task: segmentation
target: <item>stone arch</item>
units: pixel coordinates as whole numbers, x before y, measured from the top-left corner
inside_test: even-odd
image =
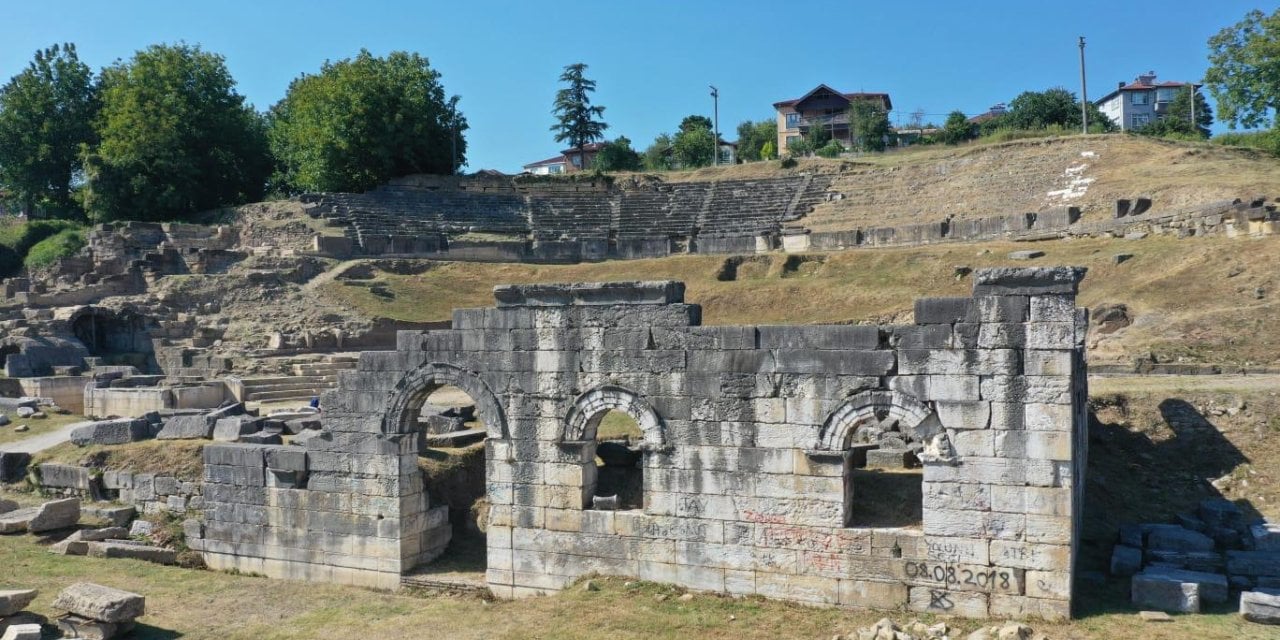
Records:
[[[608,410],[617,410],[627,414],[639,425],[644,437],[644,445],[653,448],[664,447],[667,443],[664,423],[661,417],[642,396],[623,387],[612,385],[603,385],[580,395],[566,415],[560,440],[567,442],[576,442],[594,440],[598,426]]]
[[[476,404],[476,410],[485,426],[488,439],[509,439],[509,433],[501,403],[496,395],[478,374],[448,363],[429,362],[407,373],[397,384],[390,394],[383,420],[383,432],[389,434],[414,432],[417,428],[417,408],[422,405],[430,394],[441,386],[452,385],[467,393]]]
[[[935,414],[927,405],[912,396],[895,391],[877,390],[862,392],[848,398],[831,413],[820,429],[817,450],[840,451],[849,447],[858,429],[870,424],[896,419],[900,431],[911,435],[914,440],[926,443],[934,436],[942,432],[942,426]]]

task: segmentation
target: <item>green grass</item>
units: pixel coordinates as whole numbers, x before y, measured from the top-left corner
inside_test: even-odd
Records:
[[[33,456],[33,465],[49,462],[90,467],[105,470],[131,470],[136,473],[155,473],[175,476],[183,480],[194,481],[203,478],[202,448],[209,441],[193,440],[149,440],[121,445],[92,445],[84,448],[68,442],[57,445]]]
[[[22,440],[53,431],[69,424],[87,420],[84,416],[70,414],[66,415],[50,414],[49,417],[43,419],[19,418],[15,415],[9,415],[12,424],[0,427],[0,445]],[[16,432],[14,427],[26,424],[30,429],[25,432]]]
[[[33,245],[28,252],[23,263],[28,270],[40,269],[53,265],[57,260],[75,255],[79,250],[85,246],[85,231],[81,229],[65,229]]]
[[[65,231],[82,230],[80,226],[72,222],[63,220],[36,220],[28,222],[6,221],[0,223],[0,277],[8,277],[18,273],[32,248],[45,239]]]

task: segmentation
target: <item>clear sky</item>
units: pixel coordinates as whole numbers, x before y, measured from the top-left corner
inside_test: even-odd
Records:
[[[709,83],[720,88],[720,129],[731,140],[738,122],[773,117],[772,102],[798,97],[822,82],[842,91],[888,92],[893,100],[895,125],[920,108],[938,123],[954,108],[974,115],[1023,91],[1062,86],[1079,92],[1077,36],[1085,35],[1090,97],[1099,97],[1148,69],[1169,80],[1199,80],[1207,67],[1207,38],[1261,5],[1240,0],[1078,1],[824,1],[783,2],[674,0],[562,2],[387,0],[383,1],[163,0],[4,0],[0,9],[0,82],[22,70],[37,49],[64,40],[76,43],[82,59],[96,69],[152,43],[186,41],[224,55],[241,93],[263,111],[282,97],[294,76],[317,70],[324,60],[350,57],[364,47],[379,55],[395,50],[419,51],[442,73],[446,92],[461,95],[461,108],[470,122],[468,171],[487,167],[515,173],[521,165],[556,154],[550,109],[561,67],[581,60],[599,85],[594,101],[606,107],[607,137],[626,136],[640,149],[691,113],[712,115]]]

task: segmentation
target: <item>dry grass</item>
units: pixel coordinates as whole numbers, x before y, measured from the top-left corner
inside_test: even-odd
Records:
[[[789,256],[777,253],[750,257],[738,270],[736,280],[719,281],[726,256],[678,256],[660,259],[565,265],[441,263],[415,277],[378,272],[376,280],[394,295],[391,299],[375,296],[366,289],[331,283],[318,288],[318,295],[366,315],[421,321],[448,320],[454,308],[492,306],[492,286],[509,283],[676,279],[687,283],[686,301],[702,305],[704,325],[909,322],[914,298],[926,296],[967,296],[972,280],[954,276],[958,264],[973,268],[1017,264],[1075,264],[1090,268],[1079,298],[1083,307],[1115,302],[1128,305],[1135,324],[1109,336],[1095,336],[1090,346],[1092,362],[1126,362],[1153,352],[1161,362],[1280,363],[1280,338],[1272,329],[1280,298],[1280,238],[1252,239],[1204,238],[1181,240],[1163,236],[1136,241],[1113,239],[1084,239],[1023,243],[948,244],[898,249],[874,249]],[[1048,256],[1032,263],[1011,263],[1006,257],[1010,251],[1031,248],[1043,250]],[[1124,252],[1135,256],[1119,266],[1113,263],[1113,255]]]
[[[83,416],[72,414],[63,415],[52,414],[45,419],[21,419],[14,415],[10,415],[11,424],[0,427],[0,445],[22,440],[53,431],[72,423],[84,421],[88,419]],[[25,432],[16,432],[14,427],[26,424],[30,429]]]
[[[202,479],[202,448],[209,441],[193,440],[151,440],[121,445],[97,445],[82,447],[67,442],[44,451],[33,457],[33,465],[49,462],[91,467],[103,470],[130,470],[136,473],[151,473],[175,476],[183,480],[193,481]]]

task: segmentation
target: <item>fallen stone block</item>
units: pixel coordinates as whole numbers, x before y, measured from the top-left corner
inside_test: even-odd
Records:
[[[4,499],[0,499],[0,514],[7,513],[19,509],[19,504],[13,501]]]
[[[42,627],[38,624],[15,624],[7,627],[0,636],[0,640],[41,640],[42,636]]]
[[[38,507],[29,507],[10,511],[6,513],[0,514],[0,534],[7,534],[22,533],[27,531],[27,527],[30,521],[38,512]]]
[[[1192,582],[1184,582],[1177,579],[1155,575],[1137,574],[1131,580],[1131,601],[1136,606],[1169,612],[1186,613],[1199,613],[1201,603],[1198,583]]]
[[[35,515],[27,524],[27,530],[32,533],[38,533],[71,527],[76,525],[80,518],[80,499],[75,498],[47,502],[38,507]]]
[[[1232,575],[1242,575],[1254,577],[1269,577],[1280,578],[1280,551],[1227,551],[1227,572]]]
[[[1212,551],[1216,548],[1213,539],[1198,532],[1189,530],[1179,526],[1163,527],[1152,530],[1147,537],[1147,547],[1152,550],[1189,552],[1206,551]]]
[[[1111,575],[1122,576],[1130,576],[1140,572],[1142,567],[1143,555],[1141,549],[1124,545],[1116,545],[1113,550],[1110,566]]]
[[[83,582],[73,584],[62,591],[52,603],[52,607],[88,619],[109,622],[120,622],[131,621],[145,613],[145,598],[141,595],[92,583]]]
[[[1141,575],[1159,576],[1198,584],[1201,600],[1205,603],[1226,603],[1229,598],[1229,588],[1227,576],[1221,574],[1162,567],[1148,567]]]
[[[154,527],[153,523],[147,520],[135,520],[132,524],[129,531],[129,536],[149,536],[152,534]]]
[[[82,491],[91,491],[94,484],[94,477],[90,469],[78,466],[53,463],[39,464],[40,485],[50,488],[71,489]]]
[[[15,482],[20,480],[26,476],[28,466],[31,460],[31,454],[23,452],[16,452],[0,451],[0,482]]]
[[[1223,556],[1216,552],[1205,551],[1201,552],[1191,552],[1152,550],[1143,554],[1149,562],[1167,564],[1190,570],[1214,572],[1222,570],[1226,566]]]
[[[82,514],[105,521],[114,527],[123,527],[136,517],[136,508],[131,506],[82,506]]]
[[[87,556],[98,558],[124,558],[142,560],[155,563],[168,565],[176,562],[177,551],[159,547],[110,541],[89,542]]]
[[[1171,622],[1175,620],[1172,617],[1163,611],[1140,611],[1138,615],[1141,620],[1145,622]]]
[[[1257,590],[1241,592],[1239,613],[1248,621],[1268,625],[1280,625],[1280,590]]]
[[[22,611],[11,615],[0,618],[0,638],[3,638],[10,628],[21,625],[33,625],[37,627],[41,627],[47,623],[47,617],[30,611]]]
[[[259,432],[244,435],[239,438],[239,443],[258,444],[279,445],[284,443],[280,433],[265,431],[257,431]]]
[[[140,441],[151,438],[151,427],[144,419],[132,418],[80,423],[73,429],[70,435],[70,441],[79,446],[102,445],[117,445]]]
[[[422,436],[426,447],[461,448],[484,440],[487,432],[483,429],[465,429],[463,430],[432,435],[428,434]]]
[[[310,416],[286,420],[283,422],[285,432],[291,435],[297,435],[307,430],[317,430],[321,428],[321,423],[318,417]]]
[[[260,420],[244,416],[235,416],[218,419],[215,424],[212,437],[215,441],[228,442],[238,442],[242,436],[260,431]]]
[[[136,624],[133,620],[110,622],[95,620],[72,614],[66,614],[55,619],[55,624],[66,638],[79,638],[83,640],[110,640],[131,631]]]
[[[1046,252],[1035,250],[1024,250],[1020,251],[1015,251],[1008,254],[1008,258],[1012,260],[1030,260],[1039,258],[1044,256]]]
[[[307,447],[307,441],[317,438],[321,440],[327,439],[324,431],[320,430],[308,429],[296,435],[291,439],[290,444]]]
[[[1244,524],[1244,515],[1236,504],[1224,498],[1213,498],[1201,502],[1197,513],[1200,519],[1210,527],[1237,528]]]
[[[56,555],[77,556],[85,556],[88,552],[88,542],[78,539],[67,538],[48,547],[48,551]]]
[[[1263,522],[1259,524],[1253,525],[1249,530],[1249,535],[1254,550],[1261,551],[1271,551],[1280,552],[1280,524]]]
[[[216,420],[210,418],[208,414],[197,414],[195,415],[174,415],[166,420],[162,429],[157,433],[156,438],[161,440],[172,439],[207,439],[211,438]]]
[[[38,591],[34,589],[25,589],[23,590],[0,590],[0,617],[10,616],[26,608],[35,598],[38,594]]]

